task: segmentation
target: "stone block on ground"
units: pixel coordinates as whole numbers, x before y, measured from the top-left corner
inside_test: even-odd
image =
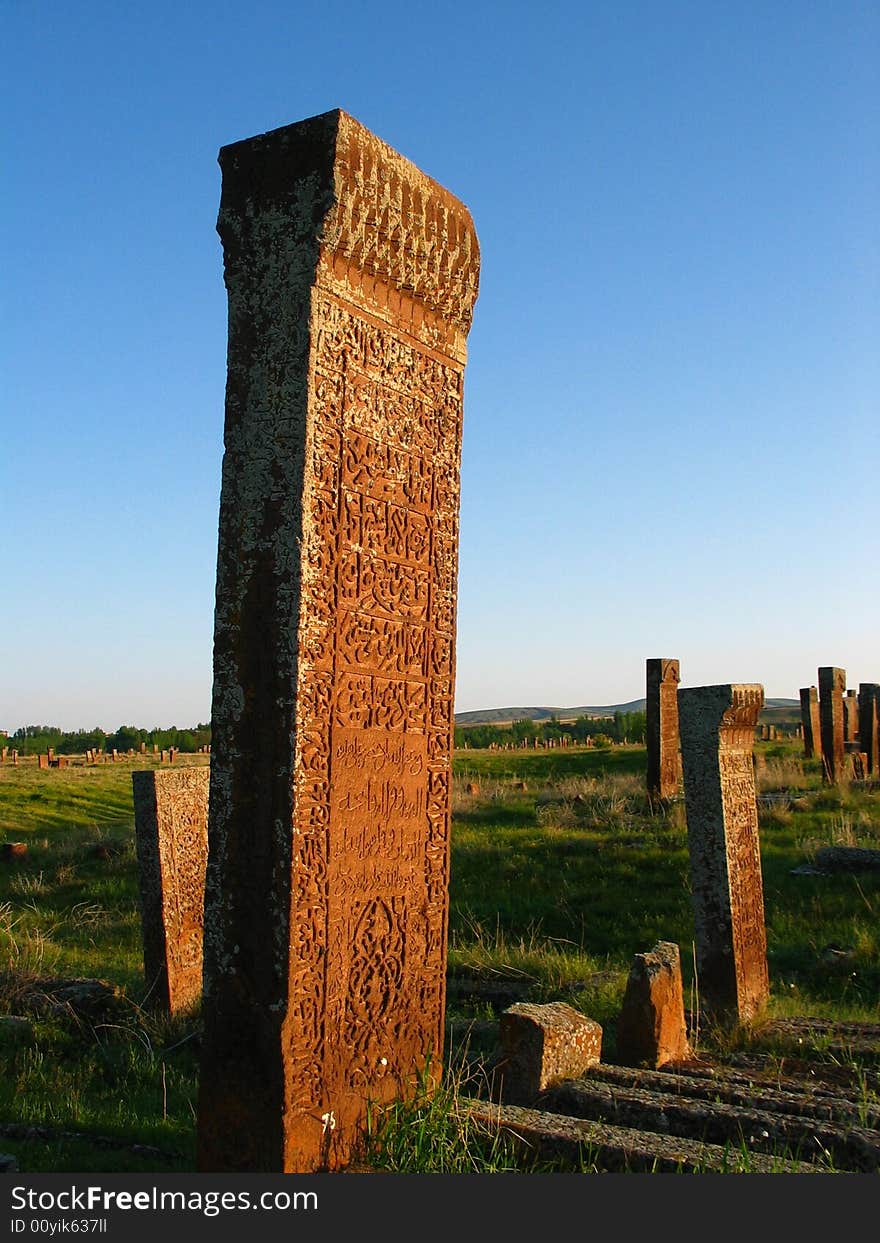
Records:
[[[497,1096],[506,1103],[519,1104],[530,1102],[554,1082],[581,1075],[601,1058],[602,1027],[563,1001],[542,1004],[523,1002],[509,1007],[500,1017],[501,1056],[496,1068]]]

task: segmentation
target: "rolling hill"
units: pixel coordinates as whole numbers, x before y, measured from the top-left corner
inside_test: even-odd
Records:
[[[556,707],[511,707],[487,709],[455,713],[455,723],[459,726],[472,726],[488,724],[503,725],[519,720],[546,721],[555,716],[559,721],[570,721],[582,716],[594,718],[612,718],[616,712],[626,713],[644,711],[646,703],[645,697],[623,703],[600,706],[586,706],[566,708]],[[799,700],[769,697],[765,701],[764,712],[771,712],[774,719],[779,720],[792,714],[800,715]]]

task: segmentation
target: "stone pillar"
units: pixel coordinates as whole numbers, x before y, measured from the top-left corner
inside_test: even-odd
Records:
[[[673,798],[678,793],[681,776],[677,695],[680,673],[678,659],[652,658],[646,661],[646,733],[647,755],[647,789],[650,800],[665,800]]]
[[[869,774],[875,779],[880,771],[880,740],[877,733],[880,728],[880,684],[860,683],[858,696],[859,706],[859,738],[861,750],[866,754]]]
[[[804,759],[821,758],[821,733],[818,694],[817,688],[813,686],[808,688],[801,688],[799,692],[801,712],[802,730],[804,745]]]
[[[206,767],[175,770],[149,770],[132,772],[137,854],[140,884],[146,1002],[171,1014],[191,1007],[201,997],[204,887],[206,863],[209,771]]]
[[[844,742],[853,742],[858,740],[859,720],[858,697],[855,689],[848,689],[843,699],[844,727]]]
[[[303,1172],[344,1167],[356,1146],[369,1099],[379,1104],[413,1091],[415,1075],[428,1064],[439,1074],[444,1019],[462,382],[480,261],[470,214],[456,198],[339,110],[223,148],[220,222],[229,305],[228,373],[215,618],[209,854],[205,902],[204,1028],[197,1152],[201,1171]]]
[[[753,684],[685,688],[678,694],[699,992],[702,1009],[720,1018],[728,1015],[746,1023],[764,1006],[769,994],[769,987],[753,751],[755,725],[764,700],[763,687]]]
[[[843,771],[844,741],[843,699],[846,680],[845,670],[837,667],[820,667],[818,671],[821,732],[824,778],[827,782],[835,782]]]
[[[630,972],[616,1030],[616,1061],[623,1065],[659,1067],[670,1062],[683,1061],[690,1057],[685,1016],[683,987],[679,948],[676,943],[658,942],[649,952],[636,954]]]

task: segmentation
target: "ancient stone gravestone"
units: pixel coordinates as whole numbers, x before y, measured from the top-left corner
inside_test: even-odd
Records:
[[[670,1062],[683,1061],[690,1056],[685,1016],[679,946],[671,942],[657,942],[650,951],[636,955],[628,978],[620,1015],[616,1027],[616,1059],[623,1065],[659,1067]]]
[[[340,110],[223,148],[220,223],[229,305],[228,377],[215,622],[209,857],[206,885],[204,1032],[198,1131],[199,1169],[303,1172],[344,1166],[352,1154],[369,1101],[383,1102],[413,1091],[415,1076],[428,1064],[438,1071],[443,1035],[462,379],[480,261],[470,214],[455,198]]]
[[[844,724],[844,742],[851,742],[856,741],[858,737],[859,720],[858,711],[858,699],[856,690],[848,689],[845,694],[843,700]]]
[[[843,713],[843,703],[846,678],[845,670],[838,667],[820,667],[818,671],[823,770],[826,781],[835,782],[843,772],[845,735]]]
[[[678,792],[681,777],[677,693],[680,677],[679,660],[664,658],[651,658],[646,661],[646,734],[647,756],[647,788],[650,799],[673,799]]]
[[[868,772],[874,777],[880,772],[880,721],[880,684],[860,683],[859,690],[859,735],[860,745],[867,757]]]
[[[807,688],[800,688],[799,692],[801,713],[802,731],[804,746],[804,755],[805,759],[821,758],[821,733],[818,696],[818,689],[814,686]]]
[[[207,851],[209,768],[134,771],[132,777],[143,936],[145,985],[148,1003],[171,1014],[190,1007],[201,997],[204,887]]]
[[[540,1093],[558,1081],[582,1076],[588,1068],[601,1060],[602,1030],[600,1025],[565,1002],[558,1001],[542,1004],[523,1002],[512,1005],[502,1013],[499,1026],[501,1055],[494,1073],[493,1093],[509,1104],[530,1103]]]
[[[733,1017],[746,1022],[762,1008],[769,996],[769,987],[753,751],[755,725],[764,700],[762,686],[751,684],[686,688],[679,691],[679,713],[699,992],[703,1008],[720,1018]]]

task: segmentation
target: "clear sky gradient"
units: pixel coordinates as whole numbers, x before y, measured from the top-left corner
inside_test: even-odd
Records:
[[[457,708],[618,703],[643,695],[646,657],[678,657],[684,684],[763,682],[767,695],[794,697],[824,663],[845,666],[849,685],[880,680],[878,544],[880,388],[880,6],[851,0],[608,2],[335,3],[3,0],[2,391],[0,398],[0,669],[0,729],[45,722],[66,728],[189,725],[210,717],[213,605],[225,379],[226,305],[217,221],[220,146],[340,106],[460,197],[472,212],[482,248],[482,273],[466,375],[460,559]]]

